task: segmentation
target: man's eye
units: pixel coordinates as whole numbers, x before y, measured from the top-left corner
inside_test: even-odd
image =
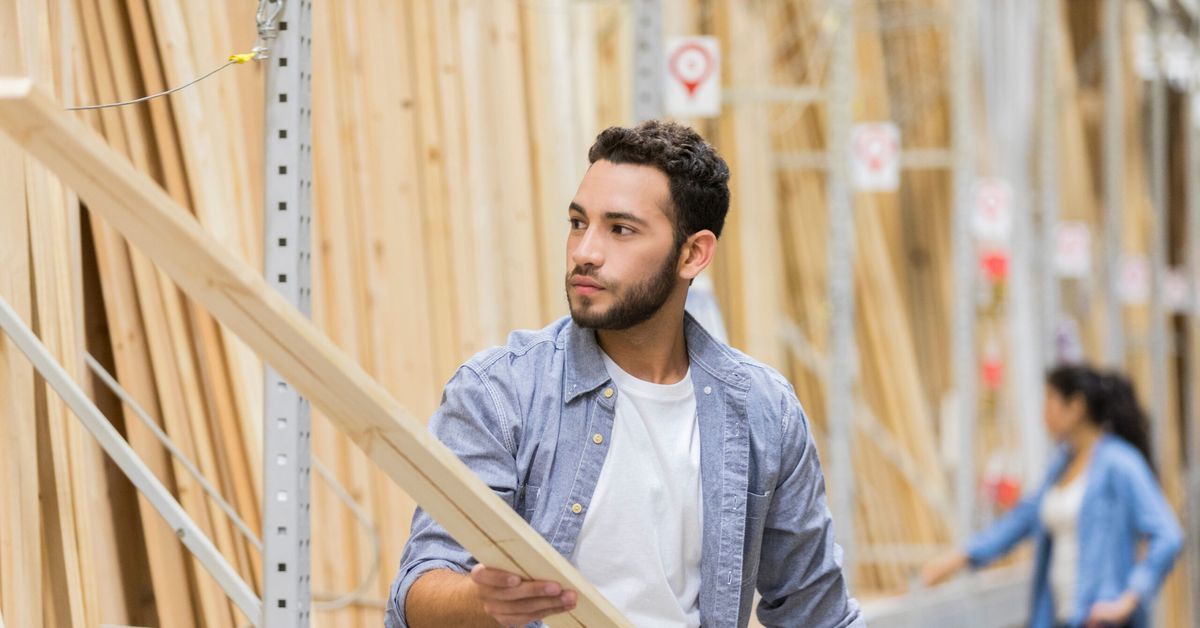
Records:
[[[569,224],[572,229],[578,229],[582,228],[582,221],[578,219],[573,218],[569,220]]]
[[[619,235],[630,235],[634,233],[632,229],[626,226],[620,225],[615,225],[613,228],[613,232]]]

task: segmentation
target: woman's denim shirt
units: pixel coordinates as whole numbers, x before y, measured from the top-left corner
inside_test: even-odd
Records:
[[[1127,591],[1136,592],[1142,603],[1131,619],[1133,626],[1140,628],[1148,625],[1145,606],[1153,598],[1181,550],[1183,533],[1149,466],[1139,451],[1118,437],[1105,434],[1097,444],[1086,472],[1086,487],[1079,515],[1078,541],[1080,546],[1076,594],[1069,625],[1083,625],[1094,602],[1115,600]],[[1004,555],[1019,541],[1032,535],[1036,542],[1031,616],[1029,624],[1032,628],[1053,627],[1056,622],[1048,571],[1053,542],[1041,521],[1040,508],[1046,491],[1057,482],[1071,458],[1070,451],[1060,446],[1040,488],[1020,502],[1010,513],[971,539],[966,549],[973,567],[981,567]],[[1144,538],[1148,543],[1142,560],[1137,560],[1137,545]]]

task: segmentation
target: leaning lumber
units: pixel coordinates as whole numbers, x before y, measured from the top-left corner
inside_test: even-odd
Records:
[[[0,128],[59,176],[132,245],[143,251],[193,299],[240,337],[326,415],[481,562],[530,577],[557,581],[579,593],[579,604],[570,617],[580,626],[628,626],[621,614],[557,552],[384,390],[254,271],[231,254],[188,213],[149,178],[139,172],[84,125],[62,113],[57,105],[25,78],[0,78]]]

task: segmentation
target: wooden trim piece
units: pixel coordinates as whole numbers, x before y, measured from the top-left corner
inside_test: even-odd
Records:
[[[0,78],[0,127],[77,191],[90,207],[164,270],[187,294],[238,335],[324,413],[481,562],[533,578],[557,581],[579,593],[579,604],[570,617],[585,626],[628,626],[621,614],[555,550],[384,390],[257,274],[228,251],[165,192],[111,149],[93,132],[61,112],[56,104],[25,78]]]

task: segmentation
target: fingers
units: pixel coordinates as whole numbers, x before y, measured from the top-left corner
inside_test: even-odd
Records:
[[[556,582],[522,580],[519,576],[499,570],[477,567],[472,570],[471,577],[479,589],[481,598],[500,601],[520,600],[531,598],[558,596],[563,593],[562,587]]]
[[[485,602],[484,607],[485,611],[500,623],[507,626],[512,625],[522,626],[531,622],[539,620],[552,615],[573,610],[575,606],[575,600],[573,594],[568,593],[553,597],[530,598],[522,600],[495,602]]]
[[[471,571],[470,577],[476,584],[498,588],[511,587],[517,586],[522,580],[520,576],[498,569],[488,568],[481,564],[476,564]]]
[[[482,565],[476,565],[469,576],[476,586],[485,611],[504,626],[523,625],[554,614],[573,610],[577,602],[577,595],[571,591],[564,591],[560,584],[553,582],[524,580],[518,575],[498,569],[488,568]]]

